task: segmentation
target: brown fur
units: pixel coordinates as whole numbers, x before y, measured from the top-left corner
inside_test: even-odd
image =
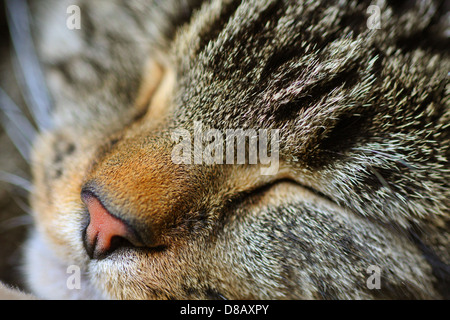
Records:
[[[200,6],[195,0],[185,9],[177,0],[160,6],[142,1],[129,1],[126,11],[116,3],[80,1],[84,23],[80,31],[64,30],[75,48],[66,51],[50,28],[53,11],[33,10],[36,21],[46,21],[36,34],[49,85],[55,100],[54,127],[35,143],[32,166],[36,192],[31,196],[36,228],[28,243],[27,268],[30,289],[40,297],[144,299],[228,298],[243,299],[448,298],[449,270],[450,174],[448,73],[450,61],[442,46],[446,27],[439,0],[400,5],[381,4],[382,29],[370,31],[366,25],[368,3],[273,1],[211,1]],[[279,172],[270,176],[260,175],[260,165],[221,165],[175,164],[170,157],[175,143],[169,137],[179,127],[192,132],[194,121],[202,121],[205,127],[223,130],[236,128],[281,129]],[[94,193],[109,211],[138,227],[146,247],[121,247],[102,261],[88,258],[82,239],[88,213],[79,196],[83,189]],[[65,287],[64,269],[74,264],[83,269],[82,290],[73,293]],[[370,290],[366,284],[368,266],[377,265],[382,269],[381,290]],[[117,22],[108,20],[110,9],[117,14]],[[50,274],[55,279],[52,285],[42,280]]]

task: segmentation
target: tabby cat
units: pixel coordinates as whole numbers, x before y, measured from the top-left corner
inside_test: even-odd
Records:
[[[262,0],[161,1],[141,0],[30,0],[31,30],[52,105],[49,115],[36,118],[41,130],[33,146],[31,157],[34,191],[29,197],[35,221],[25,248],[23,273],[30,291],[35,297],[46,299],[450,299],[450,202],[449,5],[444,1],[316,1]],[[174,162],[174,152],[181,144],[174,132],[189,132],[192,144],[200,122],[204,131],[224,133],[228,130],[266,130],[279,133],[277,141],[269,139],[268,147],[278,145],[279,149],[267,151],[277,156],[277,170],[263,175],[266,164],[245,159],[245,163]],[[190,157],[200,156],[194,145]]]

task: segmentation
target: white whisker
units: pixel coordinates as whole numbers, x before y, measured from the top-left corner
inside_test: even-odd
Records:
[[[30,193],[34,192],[33,191],[33,186],[31,182],[17,175],[2,171],[0,171],[0,181],[2,181],[21,188],[22,189]]]
[[[33,224],[33,220],[31,216],[27,214],[17,216],[0,222],[0,232],[4,232],[9,231],[16,228],[24,226],[29,226]]]
[[[385,188],[390,189],[391,189],[389,185],[382,175],[375,169],[371,166],[367,166],[367,167],[376,177]]]
[[[12,141],[25,160],[29,161],[31,146],[36,135],[36,130],[24,115],[20,109],[11,99],[4,90],[0,87],[0,112],[0,122],[5,129],[5,130]]]
[[[45,83],[45,79],[37,57],[31,34],[28,8],[26,0],[6,0],[5,2],[9,27],[13,46],[15,51],[20,72],[16,72],[20,81],[24,96],[30,111],[39,129],[44,130],[51,127],[51,121],[50,112],[52,103]]]
[[[33,211],[31,207],[24,201],[23,197],[16,195],[15,196],[13,193],[12,198],[14,201],[20,208],[21,209],[29,215],[31,216],[33,215]]]

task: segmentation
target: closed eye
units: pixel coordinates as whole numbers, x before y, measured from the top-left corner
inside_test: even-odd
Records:
[[[307,191],[315,196],[324,200],[338,205],[332,198],[321,192],[309,186],[300,183],[290,178],[281,178],[257,187],[253,189],[242,192],[238,194],[234,197],[229,200],[229,205],[227,206],[227,210],[231,210],[235,208],[239,207],[243,205],[248,206],[257,205],[261,205],[261,201],[265,195],[273,189],[278,187],[282,185],[289,185],[297,187]]]

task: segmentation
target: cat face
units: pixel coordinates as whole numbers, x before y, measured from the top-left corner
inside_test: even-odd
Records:
[[[33,150],[33,172],[36,190],[31,199],[37,225],[27,245],[27,272],[31,289],[42,297],[145,299],[214,299],[424,297],[439,297],[432,266],[423,253],[424,246],[436,245],[438,257],[448,240],[449,189],[448,152],[448,97],[445,93],[447,56],[420,48],[402,48],[396,38],[409,33],[395,24],[385,24],[385,29],[371,30],[365,26],[365,5],[327,5],[277,1],[232,3],[215,1],[200,6],[165,44],[159,44],[155,34],[136,25],[127,30],[104,24],[106,12],[117,12],[118,21],[140,21],[146,10],[125,12],[110,4],[84,4],[86,23],[77,36],[65,30],[79,45],[53,58],[48,47],[43,54],[49,85],[55,98],[54,128],[41,134]],[[368,286],[369,270],[374,266],[383,273],[381,290]],[[68,286],[69,266],[79,270],[79,288]],[[57,37],[43,30],[39,39],[58,48]],[[382,7],[386,20],[402,20],[390,7]],[[418,230],[437,236],[428,244]],[[152,39],[143,44],[137,35]],[[347,22],[350,16],[360,17],[353,23]],[[419,16],[414,6],[408,14]],[[84,42],[91,37],[97,41]]]

